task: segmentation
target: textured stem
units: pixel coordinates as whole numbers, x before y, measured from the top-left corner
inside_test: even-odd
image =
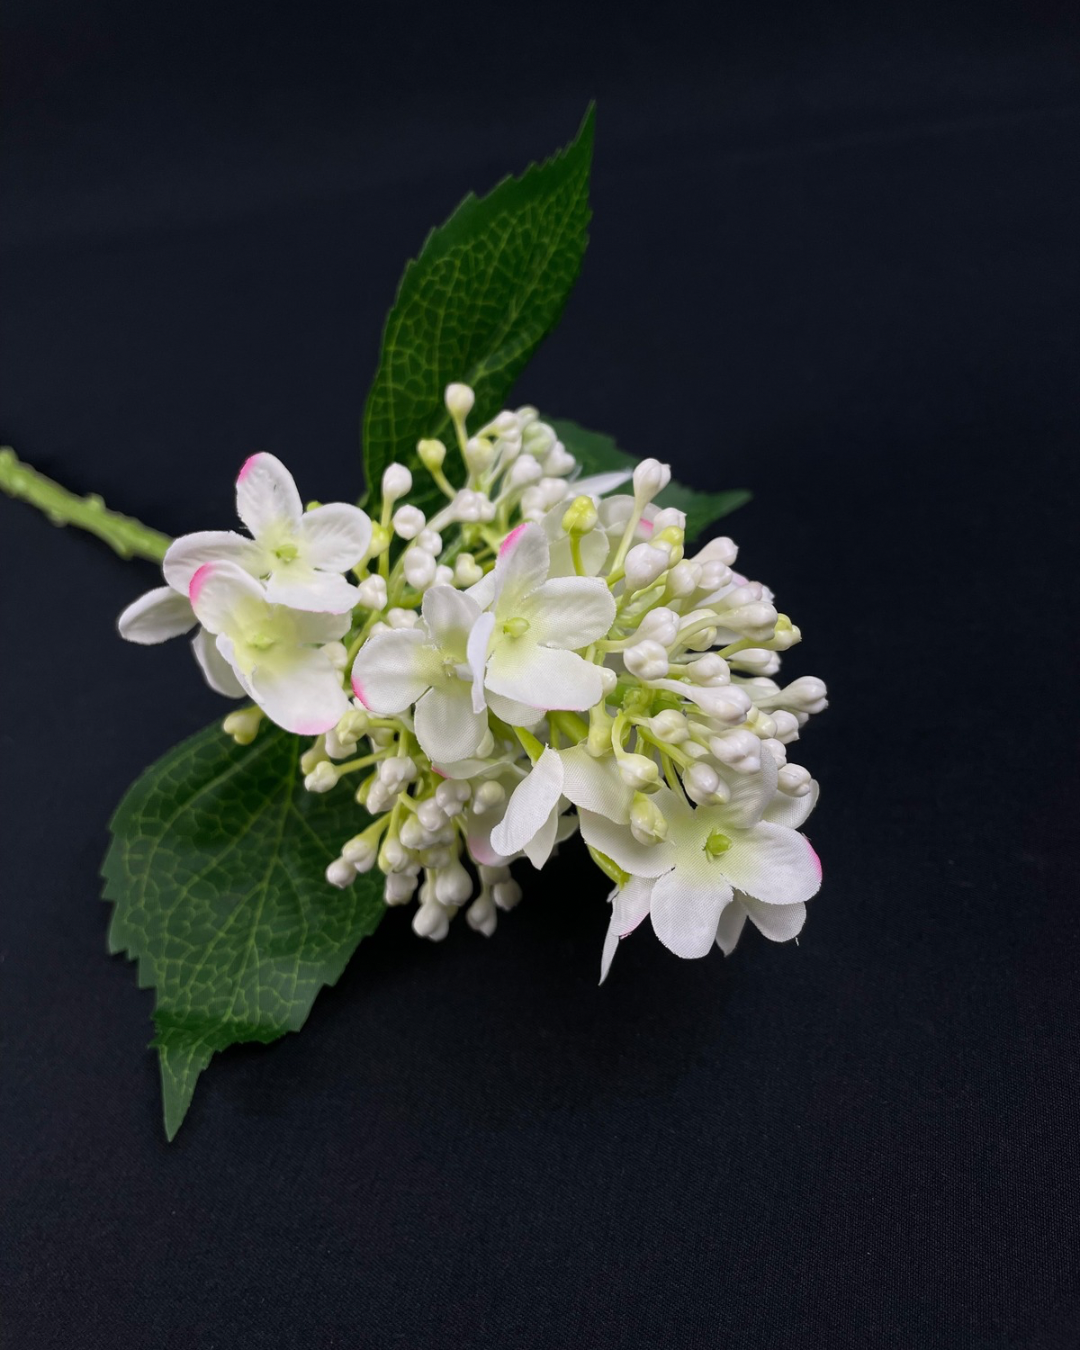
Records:
[[[0,489],[11,497],[25,501],[41,510],[55,526],[75,525],[97,536],[123,558],[139,557],[160,564],[171,541],[169,537],[142,524],[138,521],[107,509],[100,496],[93,494],[80,498],[20,461],[10,447],[1,447],[0,452]]]

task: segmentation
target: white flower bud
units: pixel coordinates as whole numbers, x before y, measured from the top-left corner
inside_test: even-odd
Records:
[[[502,784],[494,780],[486,780],[478,786],[473,795],[473,810],[476,815],[481,815],[502,805],[506,798],[506,792]]]
[[[670,483],[671,477],[670,466],[663,464],[654,458],[646,458],[636,466],[633,473],[633,486],[635,500],[640,506],[652,500]]]
[[[319,762],[327,758],[323,743],[320,742],[306,750],[301,756],[299,762],[301,771],[306,775],[311,773]]]
[[[422,904],[417,910],[412,921],[413,932],[418,936],[433,941],[442,941],[447,936],[449,928],[449,916],[446,909],[436,901]]]
[[[783,744],[787,744],[799,739],[800,724],[797,718],[790,712],[784,709],[774,709],[771,714],[775,727],[775,738]]]
[[[512,436],[520,437],[522,433],[522,426],[518,414],[510,410],[503,409],[485,429],[485,433],[492,433],[500,437]]]
[[[710,541],[701,548],[695,556],[695,561],[702,563],[715,561],[728,567],[732,566],[736,560],[738,551],[737,547],[729,537],[721,536]]]
[[[418,535],[415,541],[415,547],[428,553],[436,559],[441,553],[443,542],[440,534],[429,528],[424,528]]]
[[[770,676],[778,672],[780,668],[780,658],[775,652],[759,648],[749,648],[736,653],[731,659],[733,665],[739,669],[755,675]]]
[[[752,705],[750,699],[741,687],[729,686],[714,686],[695,687],[691,696],[697,704],[709,717],[726,724],[736,725],[744,721]]]
[[[684,532],[686,525],[686,514],[680,508],[666,507],[656,511],[652,518],[652,522],[655,533],[670,528],[674,528]]]
[[[676,641],[680,619],[676,612],[668,607],[660,606],[646,612],[639,624],[635,634],[638,640],[647,638],[658,642],[666,648],[672,647]]]
[[[222,724],[223,730],[227,735],[231,736],[236,743],[243,746],[250,744],[254,741],[263,715],[260,708],[254,707],[235,711],[226,716]]]
[[[387,602],[387,588],[385,579],[378,574],[368,576],[357,586],[358,596],[358,604],[365,608],[373,610],[382,610]]]
[[[417,887],[417,876],[407,871],[391,873],[386,879],[384,890],[384,898],[387,905],[394,906],[407,903],[413,895]]]
[[[488,501],[487,497],[482,493],[473,489],[463,488],[458,491],[451,505],[450,510],[452,517],[459,521],[467,523],[474,523],[483,519],[484,509]],[[435,549],[436,554],[442,549]]]
[[[516,416],[520,427],[523,429],[537,422],[539,415],[538,410],[534,407],[530,405],[524,405],[516,410]]]
[[[605,666],[599,668],[604,698],[606,698],[613,694],[618,684],[618,674],[614,669]]]
[[[359,872],[370,872],[373,867],[378,856],[378,849],[365,834],[360,834],[351,839],[342,850],[342,857]]]
[[[576,466],[576,461],[561,442],[557,441],[544,458],[542,464],[544,474],[551,477],[561,477],[570,474]]]
[[[644,680],[657,680],[667,676],[669,668],[667,651],[660,643],[647,639],[635,644],[623,653],[624,664],[630,673]]]
[[[403,505],[393,514],[392,523],[395,532],[401,539],[410,540],[415,538],[426,525],[426,518],[424,512],[414,505]]]
[[[648,846],[662,842],[667,837],[668,823],[653,799],[641,792],[634,795],[630,810],[630,827],[632,835],[639,843]]]
[[[348,653],[345,645],[338,640],[323,644],[321,649],[323,653],[329,660],[332,666],[339,671],[343,671],[348,660]]]
[[[725,611],[720,617],[724,627],[755,641],[764,642],[770,641],[775,633],[778,615],[774,606],[765,601],[751,603],[731,611]]]
[[[435,801],[445,817],[450,818],[460,813],[465,803],[471,795],[471,787],[469,783],[461,780],[444,780],[438,784],[435,793]]]
[[[382,496],[388,501],[393,502],[405,496],[411,491],[413,483],[412,474],[408,468],[400,463],[394,462],[387,466],[382,477]]]
[[[406,783],[411,781],[416,777],[417,771],[416,764],[410,756],[395,756],[381,761],[378,768],[379,781],[392,791],[396,792]]]
[[[808,770],[801,766],[793,764],[786,764],[778,773],[778,789],[787,795],[797,798],[807,795],[811,790],[811,776]]]
[[[553,428],[548,424],[536,421],[522,423],[519,415],[519,423],[522,428],[523,446],[536,457],[544,457],[557,443],[557,436]]]
[[[386,836],[378,855],[378,863],[381,870],[385,873],[389,873],[403,870],[408,867],[411,861],[408,851],[398,838],[394,836]]]
[[[699,762],[690,766],[684,773],[682,777],[683,784],[688,796],[698,804],[705,804],[711,800],[721,781],[716,770],[707,764]]]
[[[730,684],[730,671],[726,660],[716,652],[709,652],[687,664],[687,675],[694,683],[706,686],[715,687]]]
[[[428,847],[434,842],[431,835],[415,815],[409,815],[402,822],[399,834],[402,844],[410,850],[417,851]]]
[[[342,740],[339,735],[336,728],[330,728],[325,734],[325,745],[326,751],[330,758],[334,760],[346,759],[356,751],[356,741],[348,739]]]
[[[787,755],[785,744],[773,738],[763,740],[761,744],[762,751],[770,754],[779,768],[783,767],[786,763]]]
[[[636,791],[644,791],[655,787],[659,780],[659,769],[656,763],[644,755],[633,753],[627,753],[618,757],[617,764],[620,776],[625,784]]]
[[[438,564],[436,570],[433,585],[452,585],[454,580],[454,573],[452,568],[442,564]]]
[[[416,815],[425,830],[433,835],[445,827],[448,822],[448,815],[440,806],[435,798],[431,797],[419,803],[417,807]]]
[[[689,728],[686,716],[674,709],[667,709],[648,719],[648,725],[651,733],[658,740],[666,744],[676,745],[686,741],[689,735]]]
[[[456,859],[436,874],[435,895],[439,903],[446,906],[460,906],[472,896],[473,885],[471,877],[459,860]]]
[[[461,553],[455,560],[453,574],[454,585],[462,589],[470,587],[480,581],[485,573],[471,553]]]
[[[801,641],[801,630],[791,622],[790,618],[783,614],[778,614],[775,631],[767,645],[770,649],[777,652],[786,651]]]
[[[445,405],[452,418],[459,419],[467,417],[475,404],[475,396],[473,391],[467,384],[454,382],[447,385],[444,395]]]
[[[329,884],[340,889],[346,888],[355,881],[357,874],[356,869],[344,857],[340,857],[329,864],[325,872],[325,878]]]
[[[748,773],[761,771],[761,740],[750,731],[738,729],[719,734],[710,738],[709,747],[716,759],[739,772]]]
[[[698,589],[711,593],[731,584],[733,575],[730,568],[717,559],[702,561],[695,559],[693,564],[699,568]]]
[[[684,559],[669,570],[666,585],[666,593],[678,598],[684,598],[692,594],[700,588],[701,569],[697,564]]]
[[[471,928],[487,937],[493,934],[497,925],[497,913],[490,897],[483,893],[475,899],[466,912],[466,919]]]
[[[360,796],[365,790],[362,786],[357,793],[358,804],[365,806],[371,815],[380,815],[391,807],[395,794],[376,778],[367,788],[365,797]]]
[[[506,476],[506,483],[511,488],[520,488],[538,480],[542,475],[541,465],[533,456],[527,453],[522,453],[515,461]]]
[[[434,473],[440,470],[446,457],[446,447],[439,439],[421,439],[417,445],[417,454],[421,461],[430,472]]]
[[[333,788],[339,780],[339,771],[327,760],[322,760],[315,766],[314,770],[305,777],[304,784],[307,791],[314,793],[324,793]]]
[[[508,911],[514,908],[520,901],[522,897],[522,890],[516,881],[510,879],[497,883],[493,888],[493,899],[498,908]]]
[[[419,615],[415,610],[394,607],[387,612],[387,625],[392,629],[406,629],[416,627],[419,622]]]
[[[413,547],[406,551],[403,561],[403,570],[408,583],[417,590],[424,590],[433,584],[436,570],[435,558],[423,548]]]
[[[669,567],[670,555],[666,549],[647,543],[640,543],[631,548],[625,558],[624,566],[627,587],[632,591],[642,590],[652,584]]]
[[[464,457],[467,467],[471,473],[478,475],[486,473],[491,467],[494,462],[496,455],[495,447],[491,441],[478,437],[470,437],[466,443],[464,449]],[[459,519],[465,519],[459,515]]]

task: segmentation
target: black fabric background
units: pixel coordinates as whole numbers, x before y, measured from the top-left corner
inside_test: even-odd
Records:
[[[644,930],[623,945],[611,981],[597,990],[605,888],[571,848],[488,943],[461,924],[440,947],[413,939],[407,913],[393,911],[298,1037],[222,1055],[204,1076],[177,1142],[164,1143],[146,992],[127,963],[106,958],[97,872],[111,809],[143,765],[223,711],[180,646],[140,650],[113,638],[114,616],[154,575],[1,499],[3,634],[3,1334],[12,1350],[100,1347],[729,1347],[1048,1348],[1080,1346],[1080,1133],[1075,646],[1080,20],[1066,5],[669,7],[642,13],[586,6],[325,8],[12,0],[7,7],[3,436],[31,463],[170,532],[229,525],[235,467],[256,448],[284,456],[309,496],[348,497],[358,489],[357,421],[400,267],[458,200],[568,139],[590,95],[599,98],[592,248],[567,316],[518,387],[522,398],[616,434],[701,487],[752,486],[757,499],[729,522],[749,572],[771,583],[806,635],[787,668],[826,677],[833,702],[798,748],[824,785],[811,832],[827,877],[798,946],[746,937],[734,958],[679,963]]]

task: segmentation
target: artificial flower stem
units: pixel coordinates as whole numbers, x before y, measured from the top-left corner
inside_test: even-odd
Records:
[[[10,446],[0,450],[0,489],[8,495],[37,507],[57,526],[74,525],[98,537],[124,559],[138,557],[159,564],[172,541],[169,537],[144,525],[138,521],[107,509],[99,495],[79,497],[20,461]]]

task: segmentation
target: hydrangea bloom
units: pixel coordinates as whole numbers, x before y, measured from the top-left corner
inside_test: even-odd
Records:
[[[667,465],[648,459],[628,473],[580,477],[575,459],[531,407],[505,412],[471,433],[472,390],[451,384],[445,396],[467,477],[450,484],[442,442],[420,441],[417,455],[446,501],[430,515],[408,501],[414,475],[402,464],[385,470],[377,526],[357,507],[340,503],[304,510],[292,476],[271,454],[251,457],[237,479],[237,510],[251,537],[219,530],[189,535],[173,543],[164,561],[165,585],[136,600],[119,619],[123,637],[146,644],[189,632],[206,679],[218,692],[255,703],[226,719],[226,729],[246,743],[264,716],[313,742],[300,759],[307,790],[354,792],[358,827],[326,870],[328,883],[341,887],[378,868],[387,905],[417,904],[412,926],[419,935],[439,941],[459,911],[485,936],[522,895],[509,867],[519,857],[541,868],[561,842],[579,830],[592,859],[613,884],[600,976],[605,979],[620,941],[649,919],[662,944],[683,958],[733,950],[748,920],[772,941],[796,937],[822,877],[817,855],[799,830],[817,801],[817,783],[787,755],[809,717],[826,707],[826,687],[810,675],[779,684],[780,655],[801,639],[767,587],[734,571],[738,550],[726,537],[687,555],[683,512],[656,501],[671,478]]]

